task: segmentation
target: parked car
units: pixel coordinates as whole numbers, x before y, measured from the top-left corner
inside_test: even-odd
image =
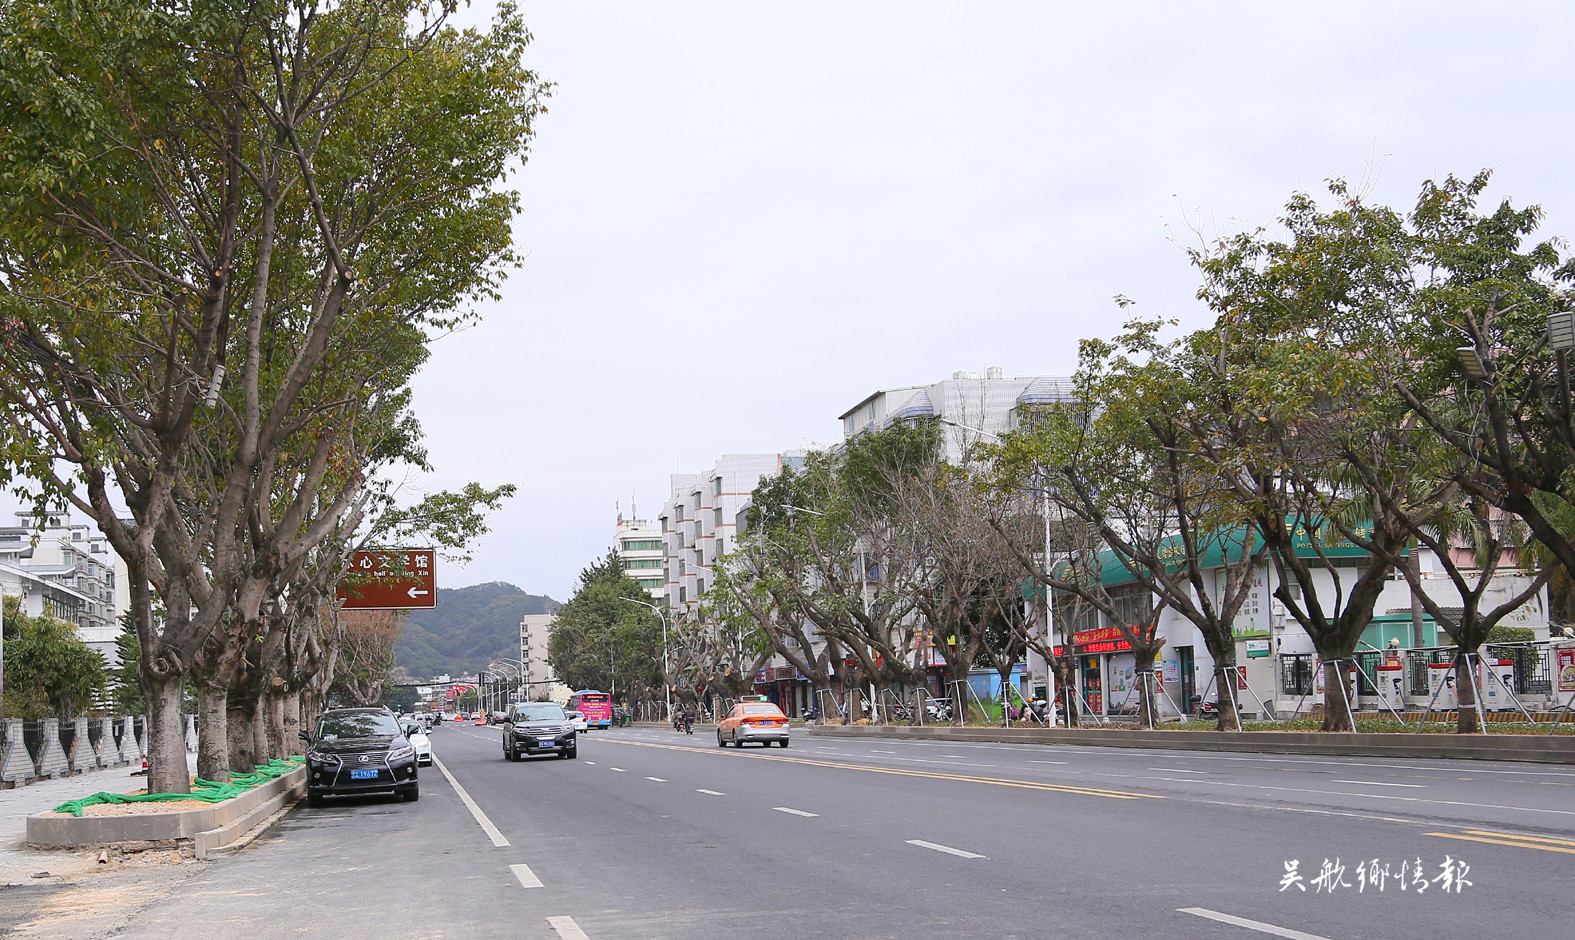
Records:
[[[310,806],[322,806],[327,796],[391,792],[411,803],[419,799],[416,751],[393,714],[384,708],[338,708],[323,712],[313,733],[302,732],[301,736],[307,743],[307,799]]]
[[[416,759],[418,766],[430,766],[433,762],[433,754],[430,739],[425,729],[420,722],[408,722],[405,728],[405,737],[415,749]]]
[[[584,713],[577,710],[568,710],[564,713],[574,726],[576,732],[583,733],[588,732],[589,728],[588,721]]]
[[[754,700],[745,700],[734,706],[729,715],[717,724],[717,744],[720,748],[731,742],[736,747],[742,747],[745,742],[757,742],[768,748],[773,741],[785,748],[789,746],[789,719],[779,708],[762,697]]]
[[[571,760],[577,757],[577,732],[574,725],[560,705],[549,702],[532,702],[511,705],[506,713],[502,736],[503,752],[505,760],[515,761],[524,755],[550,753]]]

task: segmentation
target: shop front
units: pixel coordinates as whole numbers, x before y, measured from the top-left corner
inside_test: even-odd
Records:
[[[1135,687],[1134,659],[1131,644],[1118,627],[1106,627],[1074,633],[1073,650],[1076,656],[1078,688],[1083,703],[1082,710],[1088,713],[1104,715],[1129,706],[1135,708],[1135,698],[1132,691]],[[1057,647],[1054,652],[1058,656],[1063,654],[1063,648]]]

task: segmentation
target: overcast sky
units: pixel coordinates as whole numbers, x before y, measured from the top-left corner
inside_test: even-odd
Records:
[[[879,387],[925,383],[998,364],[1010,375],[1069,373],[1080,337],[1111,334],[1122,322],[1111,296],[1135,298],[1138,312],[1206,325],[1182,245],[1245,225],[1271,225],[1292,190],[1320,191],[1329,176],[1364,182],[1375,200],[1408,206],[1423,179],[1495,169],[1494,195],[1545,207],[1547,234],[1575,234],[1569,46],[1575,14],[1563,4],[1290,4],[832,3],[754,4],[524,3],[534,38],[529,64],[558,85],[518,183],[525,198],[515,237],[529,257],[476,329],[440,340],[416,390],[437,473],[423,488],[514,482],[520,487],[469,566],[439,571],[444,587],[500,580],[562,600],[611,542],[618,501],[653,519],[675,470],[704,470],[722,453],[773,452],[837,439],[837,416]]]

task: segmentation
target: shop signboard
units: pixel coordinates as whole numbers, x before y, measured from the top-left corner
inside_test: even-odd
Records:
[[[1555,648],[1555,661],[1557,680],[1557,688],[1560,693],[1566,693],[1575,692],[1575,646],[1563,646]]]
[[[1261,639],[1248,639],[1245,641],[1246,649],[1246,657],[1250,659],[1267,658],[1270,656],[1270,640],[1266,638]]]

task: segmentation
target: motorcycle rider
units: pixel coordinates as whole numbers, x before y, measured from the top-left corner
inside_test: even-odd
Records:
[[[689,703],[684,706],[682,719],[683,729],[685,733],[692,734],[695,720],[695,710],[692,703]]]

